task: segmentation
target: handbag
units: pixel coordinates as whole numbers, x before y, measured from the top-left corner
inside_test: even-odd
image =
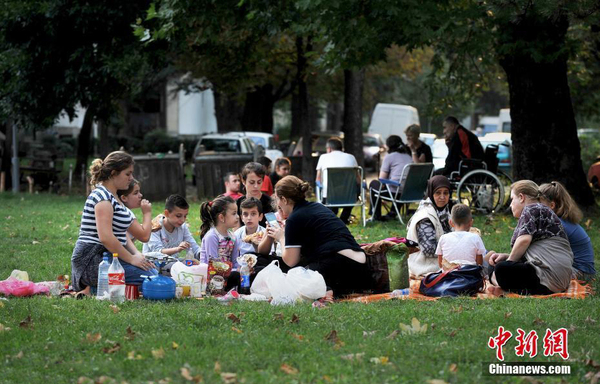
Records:
[[[434,272],[427,275],[421,281],[419,289],[420,293],[427,296],[438,297],[446,296],[455,297],[461,295],[467,295],[471,296],[481,292],[484,286],[483,269],[480,265],[462,265],[447,271]]]

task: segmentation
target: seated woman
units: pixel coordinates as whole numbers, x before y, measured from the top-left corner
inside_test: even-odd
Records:
[[[575,274],[575,278],[583,280],[590,280],[595,277],[596,273],[594,262],[594,252],[590,238],[585,231],[579,224],[583,216],[581,211],[564,186],[560,182],[553,181],[553,182],[540,185],[540,190],[542,194],[542,203],[550,207],[558,216],[566,232],[574,257],[573,267]]]
[[[331,210],[319,203],[305,201],[310,188],[309,184],[294,176],[286,176],[276,184],[274,194],[277,206],[286,222],[284,228],[267,227],[268,237],[275,240],[283,246],[282,260],[289,267],[302,266],[319,272],[324,278],[329,290],[334,291],[327,293],[337,296],[354,292],[359,292],[372,288],[372,279],[366,264],[366,256],[344,223]],[[258,249],[260,253],[269,253],[272,242],[262,241]]]
[[[147,231],[143,227],[150,225],[151,215],[150,204],[143,206],[144,224],[140,225],[131,211],[122,204],[117,197],[117,189],[127,189],[132,180],[134,162],[132,156],[124,152],[118,151],[109,154],[104,160],[98,159],[94,160],[90,168],[91,178],[90,182],[95,188],[88,197],[84,206],[79,235],[73,251],[71,262],[72,266],[72,283],[75,291],[81,291],[85,294],[93,293],[90,288],[97,286],[98,268],[104,252],[117,253],[125,272],[125,280],[126,284],[139,285],[142,281],[141,275],[154,268],[154,264],[143,257],[135,248],[127,236],[127,232],[139,239],[144,239]]]
[[[413,163],[413,159],[409,156],[410,151],[399,136],[392,135],[385,141],[388,148],[388,153],[385,157],[382,164],[379,175],[379,179],[389,179],[400,183],[400,189],[402,191],[404,180],[400,180],[404,167],[408,164]],[[386,221],[394,218],[391,210],[389,216],[381,216],[381,199],[375,204],[377,191],[379,191],[381,184],[379,180],[372,180],[369,186],[371,205],[373,212],[373,220],[380,221]],[[390,195],[384,187],[381,192],[382,196],[390,197]],[[396,192],[396,186],[389,186],[392,193]]]
[[[557,215],[548,207],[540,203],[541,192],[537,184],[529,180],[522,180],[513,184],[511,188],[511,209],[514,217],[519,219],[511,240],[511,254],[488,252],[489,263],[494,269],[490,276],[490,282],[494,285],[489,288],[490,293],[498,295],[506,291],[515,292],[521,294],[550,294],[565,291],[569,286],[572,274],[573,254],[564,229]]]
[[[413,162],[418,163],[429,163],[433,162],[432,150],[428,145],[419,139],[421,127],[417,124],[413,124],[408,126],[405,131],[407,143],[408,148],[411,150],[411,154]]]
[[[425,199],[421,201],[417,210],[410,220],[407,226],[407,239],[418,242],[420,251],[409,255],[408,264],[410,274],[414,276],[421,276],[439,270],[438,258],[435,252],[440,238],[443,234],[451,232],[451,227],[449,223],[450,213],[452,206],[450,199],[451,184],[447,177],[442,175],[438,175],[431,178],[428,183]]]

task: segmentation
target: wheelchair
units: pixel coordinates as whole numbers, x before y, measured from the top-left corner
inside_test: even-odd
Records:
[[[497,157],[498,149],[498,145],[492,144],[486,147],[483,160],[471,159],[462,160],[459,165],[459,170],[451,173],[449,179],[456,192],[456,201],[464,204],[470,207],[472,211],[488,214],[502,211],[510,199],[510,184],[512,184],[512,179],[505,173],[498,169],[498,165],[499,161]]]

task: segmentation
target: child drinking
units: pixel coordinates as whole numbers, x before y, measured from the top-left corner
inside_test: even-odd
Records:
[[[455,265],[482,265],[483,261],[483,256],[486,252],[484,245],[481,238],[477,234],[469,232],[471,228],[473,221],[470,208],[463,204],[456,204],[451,211],[450,225],[454,228],[454,232],[450,232],[441,236],[437,246],[436,253],[438,257],[439,266],[444,270],[452,269]]]
[[[130,183],[127,189],[121,189],[117,190],[117,196],[126,208],[130,211],[132,216],[136,217],[131,210],[137,208],[141,208],[142,212],[151,211],[151,203],[147,200],[142,198],[143,196],[140,190],[140,182],[134,178]],[[150,240],[152,225],[145,222],[142,226],[144,235],[138,239],[144,243]],[[136,240],[133,236],[128,233],[127,235],[131,240],[132,242]],[[128,250],[133,251],[127,246]]]
[[[250,197],[246,199],[241,205],[241,209],[242,213],[241,217],[242,221],[245,225],[236,230],[234,234],[240,246],[240,255],[243,255],[247,253],[255,253],[256,249],[262,238],[265,232],[265,228],[259,225],[259,221],[263,219],[262,204],[258,199]]]

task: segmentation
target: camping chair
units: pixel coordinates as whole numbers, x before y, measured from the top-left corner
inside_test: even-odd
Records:
[[[364,175],[362,167],[347,167],[339,168],[327,168],[323,170],[323,178],[326,173],[327,184],[326,202],[323,202],[323,197],[322,184],[318,181],[316,190],[317,200],[327,207],[337,208],[361,206],[361,219],[364,227],[366,224],[365,198],[364,190],[361,187],[361,183],[364,179]]]
[[[405,224],[401,216],[401,208],[406,208],[405,204],[420,202],[423,198],[427,187],[427,183],[433,172],[434,166],[432,163],[412,163],[405,166],[399,181],[395,181],[386,179],[379,179],[380,183],[380,188],[376,191],[372,191],[377,197],[375,203],[376,207],[380,200],[389,201],[395,210],[399,220],[403,224]],[[401,191],[400,185],[400,180],[404,180],[403,186]],[[382,195],[386,190],[389,195]],[[396,191],[392,191],[392,187],[396,187]]]

